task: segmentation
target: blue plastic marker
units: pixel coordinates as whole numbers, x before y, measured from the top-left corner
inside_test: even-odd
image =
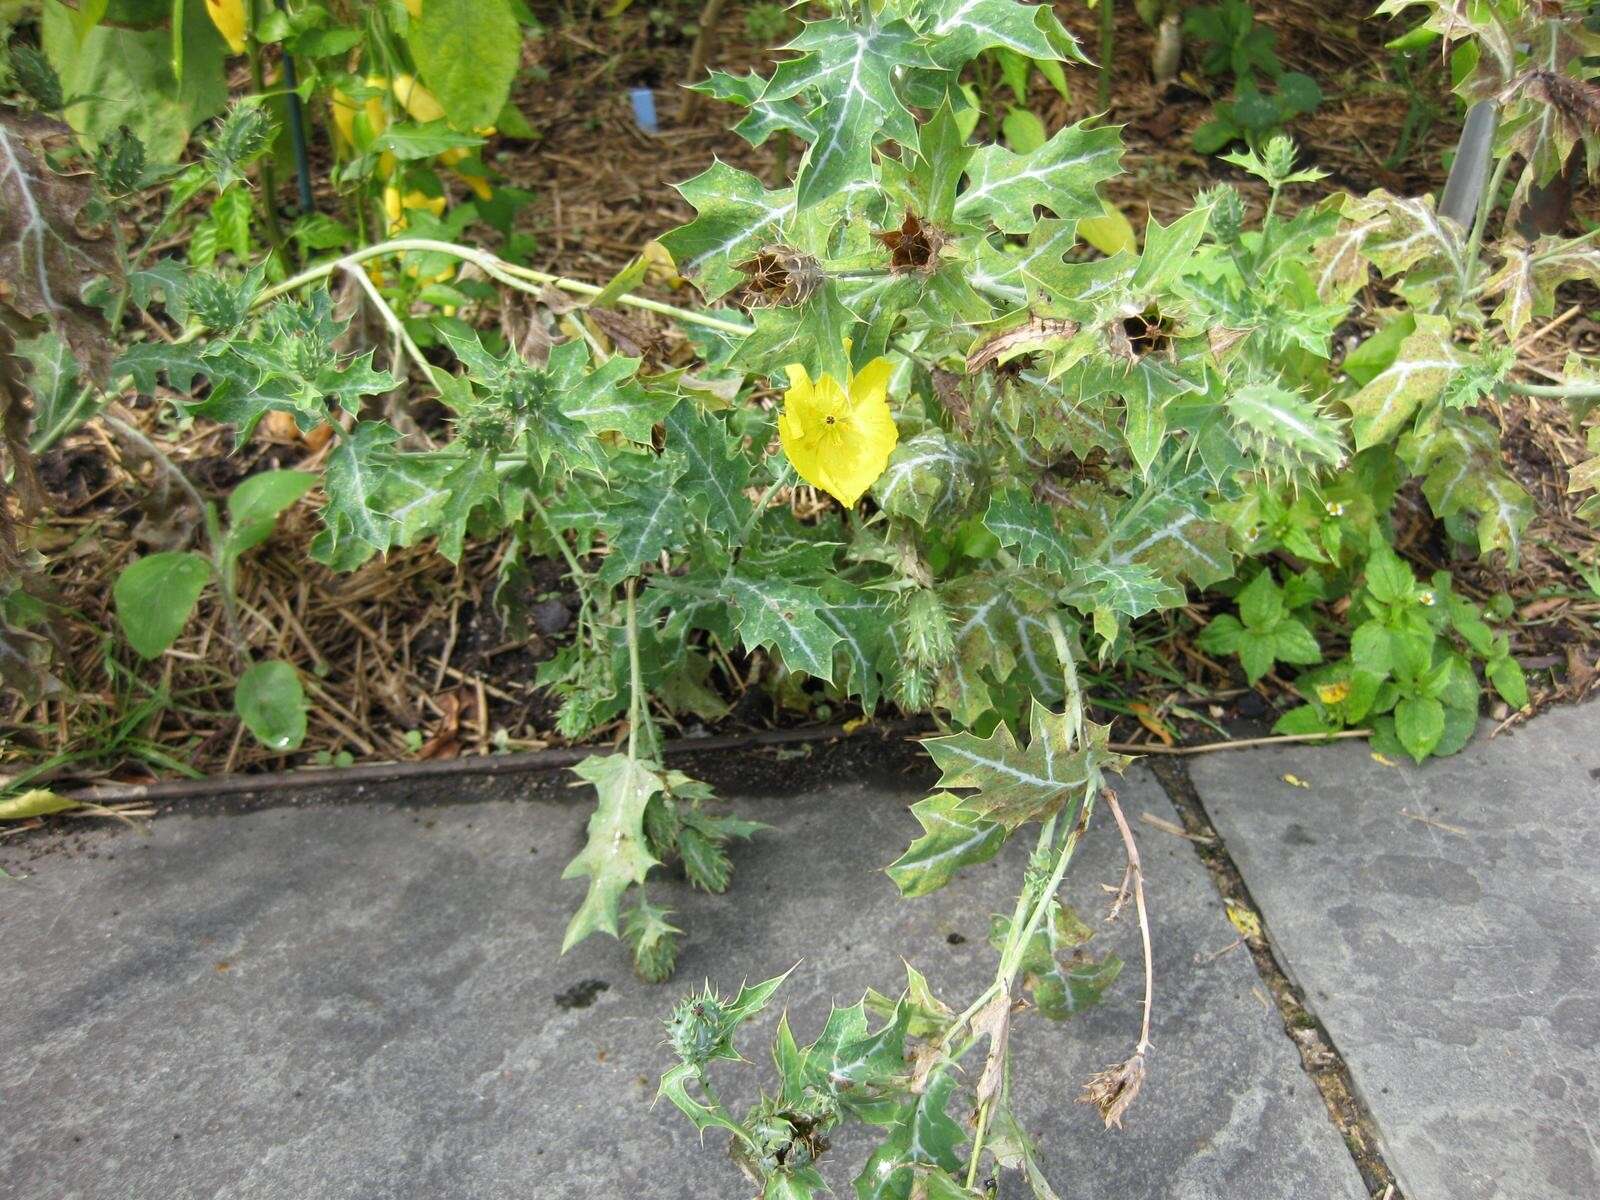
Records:
[[[653,91],[649,88],[640,87],[629,90],[636,124],[644,133],[655,134],[660,132],[656,107]]]

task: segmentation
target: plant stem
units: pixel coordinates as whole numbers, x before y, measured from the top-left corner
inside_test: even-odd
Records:
[[[414,251],[443,253],[471,263],[508,286],[537,296],[539,289],[527,285],[537,283],[592,298],[604,290],[599,286],[515,265],[487,252],[453,243],[423,238],[399,238],[369,246],[306,270],[262,292],[255,302],[257,306],[329,276],[338,271],[373,258]],[[753,331],[750,326],[625,293],[614,298],[617,303],[656,313],[687,324],[694,324],[737,336],[745,336]]]
[[[636,611],[636,578],[629,578],[626,588],[626,624],[630,677],[628,754],[630,761],[636,762],[638,757],[637,751],[638,733],[641,723],[648,719],[643,701],[642,674],[638,642]]]
[[[263,212],[268,240],[273,251],[282,253],[282,234],[276,211],[277,192],[275,166],[270,152],[260,160],[259,168],[263,199]],[[258,21],[258,6],[263,0],[247,0],[247,18],[246,41],[252,87],[258,97],[266,92],[261,43],[255,38]]]
[[[1141,1034],[1135,1053],[1145,1053],[1150,1047],[1150,1033],[1153,1002],[1153,988],[1154,976],[1152,946],[1145,900],[1142,868],[1135,840],[1113,789],[1106,787],[1102,791],[1123,839],[1128,859],[1128,873],[1131,878],[1143,945],[1145,969],[1145,988]]]
[[[1511,156],[1507,155],[1498,161],[1484,194],[1471,232],[1463,266],[1466,275],[1462,281],[1462,292],[1471,292],[1478,270],[1481,248],[1490,216],[1497,205],[1500,191],[1511,163]]]
[[[1098,107],[1103,114],[1110,110],[1112,86],[1112,63],[1115,47],[1115,17],[1114,0],[1099,0],[1100,8],[1099,34],[1100,38],[1099,51],[1101,60],[1098,87]]]
[[[384,299],[366,272],[357,265],[346,266],[346,273],[356,280],[384,321],[411,359],[421,370],[425,379],[437,386],[433,365],[429,363],[409,333],[398,315]]]
[[[1543,385],[1508,378],[1499,385],[1508,391],[1536,397],[1564,399],[1600,399],[1600,384],[1577,384]]]
[[[740,534],[736,548],[741,549],[749,540],[764,513],[779,490],[790,482],[790,472],[786,461],[778,476],[757,501],[752,512]]]

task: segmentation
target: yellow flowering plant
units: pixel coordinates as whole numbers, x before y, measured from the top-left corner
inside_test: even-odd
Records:
[[[275,46],[306,63],[305,91],[323,98],[352,229],[291,229],[309,262],[294,272],[285,243],[256,245],[247,174],[261,184],[263,225],[276,215],[265,99],[237,104],[172,186],[172,213],[212,186],[218,198],[191,240],[190,264],[94,259],[101,284],[180,335],[128,344],[70,410],[87,411],[107,380],[235,427],[241,441],[268,415],[325,440],[316,560],[343,571],[424,540],[458,563],[470,538],[501,537],[503,597],[528,591],[530,560],[559,557],[578,596],[572,637],[537,675],[559,702],[556,732],[573,740],[614,730],[626,749],[575,769],[597,796],[587,842],[565,873],[583,885],[563,946],[602,932],[624,940],[642,977],[668,978],[681,932],[649,890],[669,863],[708,892],[731,886],[731,844],[760,828],[716,813],[708,788],[661,761],[660,722],[724,717],[733,680],[793,703],[931,714],[940,789],[911,809],[923,832],[886,871],[905,897],[931,894],[1026,828],[1034,844],[1014,909],[994,923],[994,978],[963,1006],[910,966],[902,994],[834,1010],[821,1037],[803,1048],[784,1024],[774,1056],[782,1087],[740,1115],[722,1105],[709,1073],[780,982],[693,997],[672,1014],[662,1094],[702,1131],[719,1128],[764,1198],[816,1197],[831,1130],[853,1120],[882,1131],[856,1187],[873,1200],[984,1196],[980,1181],[1018,1169],[1038,1196],[1051,1195],[1004,1084],[1022,1010],[1063,1021],[1096,1000],[1122,970],[1059,898],[1076,847],[1122,761],[1083,695],[1090,672],[1129,651],[1136,626],[1208,592],[1237,608],[1206,637],[1255,679],[1283,664],[1306,667],[1284,729],[1315,735],[1357,722],[1419,759],[1468,737],[1485,678],[1511,704],[1528,697],[1505,635],[1440,572],[1424,583],[1390,547],[1390,509],[1410,478],[1452,541],[1514,559],[1532,503],[1501,465],[1489,401],[1515,388],[1587,402],[1600,387],[1517,383],[1513,345],[1565,281],[1600,278],[1593,239],[1488,246],[1493,187],[1470,229],[1425,201],[1388,195],[1307,197],[1321,177],[1280,137],[1229,156],[1269,197],[1259,221],[1231,185],[1207,189],[1181,217],[1107,235],[1105,184],[1122,169],[1119,131],[1087,119],[1020,151],[986,140],[961,78],[975,56],[999,49],[1049,64],[1083,59],[1050,6],[1000,0],[881,0],[805,24],[770,77],[713,74],[699,90],[746,110],[737,130],[757,146],[779,130],[805,146],[781,187],[719,160],[679,187],[696,214],[605,287],[561,278],[461,241],[492,202],[433,168],[479,166],[487,129],[504,129],[521,36],[511,0],[364,5],[357,25],[333,25],[320,4],[243,26],[253,67]],[[1523,107],[1513,131],[1536,184],[1589,132],[1529,117],[1527,44],[1561,47],[1577,80],[1600,38],[1529,5],[1504,41],[1510,75],[1473,84]],[[1150,973],[1130,1057],[1085,1086],[1108,1122],[1121,1122],[1146,1078]],[[1348,354],[1335,339],[1376,273],[1404,304]],[[420,447],[388,417],[408,382],[443,411],[451,437]],[[104,355],[67,345],[77,326],[21,349],[74,389]],[[138,598],[206,584],[201,564],[180,553],[189,576],[122,590],[134,648],[166,649],[135,614]],[[386,334],[355,353],[331,279],[349,279]],[[690,339],[693,366],[617,316],[618,306],[673,319]],[[698,290],[708,308],[682,308],[638,293],[655,273]],[[506,329],[504,291],[546,305],[538,328]],[[30,322],[47,310],[22,272],[0,294]],[[453,24],[480,43],[469,63],[438,57]],[[129,155],[104,153],[101,177],[140,180]],[[1428,2],[1430,26],[1455,27],[1457,7]],[[216,528],[215,573],[226,581],[233,551]],[[270,708],[304,716],[305,694],[292,690]],[[1121,899],[1144,908],[1136,858]],[[585,312],[550,303],[550,287],[584,298]]]

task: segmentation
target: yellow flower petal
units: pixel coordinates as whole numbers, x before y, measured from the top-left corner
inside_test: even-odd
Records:
[[[898,437],[886,396],[892,368],[887,359],[877,358],[843,385],[828,373],[813,381],[802,365],[792,364],[787,367],[790,383],[778,424],[782,448],[802,479],[852,507],[883,472]]]

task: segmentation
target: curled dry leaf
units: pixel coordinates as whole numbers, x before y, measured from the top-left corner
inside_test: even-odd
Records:
[[[989,1048],[984,1068],[976,1088],[975,1099],[977,1104],[981,1105],[999,1092],[1004,1077],[1004,1066],[1008,1044],[1012,1002],[1008,992],[997,993],[971,1020],[972,1037],[988,1036]]]
[[[1139,1093],[1145,1078],[1145,1051],[1141,1049],[1123,1063],[1116,1064],[1094,1075],[1086,1082],[1080,1102],[1092,1104],[1098,1108],[1107,1128],[1121,1128],[1123,1116]]]
[[[1000,365],[1012,357],[1043,348],[1052,340],[1070,338],[1081,328],[1077,322],[1059,318],[1051,318],[1030,314],[1025,324],[994,335],[979,344],[967,355],[966,366],[968,373],[974,373],[992,365]]]

